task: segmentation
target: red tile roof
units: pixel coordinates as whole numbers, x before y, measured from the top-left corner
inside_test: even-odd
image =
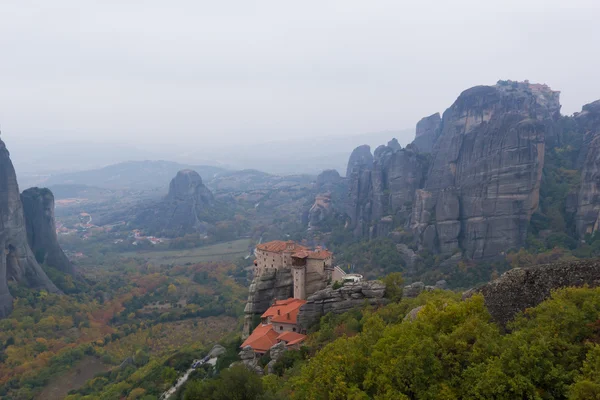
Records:
[[[297,324],[297,317],[300,307],[307,302],[304,300],[290,298],[286,300],[278,300],[260,317],[265,318],[271,318],[271,322],[287,323],[292,324]]]
[[[263,243],[256,246],[258,250],[280,253],[288,250],[288,244],[290,248],[289,251],[308,250],[307,248],[292,241],[270,241],[272,242]]]
[[[327,250],[321,249],[319,249],[319,250],[311,252],[310,253],[308,257],[308,258],[317,259],[326,259],[332,256],[333,253]]]
[[[277,343],[277,337],[280,335],[271,328],[273,328],[271,324],[261,325],[256,327],[252,333],[243,343],[240,347],[243,348],[249,345],[254,351],[263,352],[268,351],[271,347]]]
[[[255,328],[251,335],[250,335],[239,348],[243,348],[249,346],[256,352],[265,353],[274,345],[282,341],[286,343],[286,346],[294,345],[302,342],[306,339],[305,335],[294,332],[287,331],[279,334],[275,331],[272,324],[261,325]]]
[[[305,340],[307,336],[302,334],[295,332],[288,331],[281,334],[277,337],[277,342],[282,341],[286,342],[287,345],[291,345],[299,343]]]

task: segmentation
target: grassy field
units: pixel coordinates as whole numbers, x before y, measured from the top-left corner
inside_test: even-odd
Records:
[[[191,249],[177,250],[155,251],[150,250],[146,251],[132,252],[121,253],[123,257],[141,257],[154,264],[179,264],[194,263],[216,261],[231,261],[239,257],[243,257],[247,255],[250,244],[250,239],[240,239],[233,241],[220,243]]]

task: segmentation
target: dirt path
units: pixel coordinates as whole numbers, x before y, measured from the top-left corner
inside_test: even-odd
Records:
[[[66,373],[53,379],[36,398],[38,400],[61,400],[68,395],[68,391],[80,388],[86,381],[93,378],[96,374],[107,371],[109,367],[101,362],[97,357],[89,356],[83,359]]]

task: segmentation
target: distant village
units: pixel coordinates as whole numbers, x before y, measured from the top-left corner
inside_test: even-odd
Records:
[[[57,219],[56,222],[56,233],[59,235],[79,235],[83,241],[91,238],[95,233],[110,232],[114,227],[125,224],[125,222],[102,226],[97,226],[92,223],[93,220],[91,214],[82,211],[78,216],[78,222],[71,224],[66,224]],[[134,229],[127,233],[127,238],[134,241],[130,242],[133,246],[137,246],[143,242],[148,242],[153,245],[156,245],[164,242],[169,239],[160,238],[153,236],[147,236],[143,235],[142,231],[138,229]],[[68,255],[72,258],[81,258],[86,256],[83,253],[79,252]],[[113,241],[115,245],[123,243],[127,240],[123,238],[118,238]]]

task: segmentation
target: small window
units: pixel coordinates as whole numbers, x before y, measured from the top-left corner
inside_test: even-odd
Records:
[[[294,332],[296,332],[296,328],[294,326],[293,331]]]
[[[280,326],[280,331],[284,330],[283,329],[283,326]]]

